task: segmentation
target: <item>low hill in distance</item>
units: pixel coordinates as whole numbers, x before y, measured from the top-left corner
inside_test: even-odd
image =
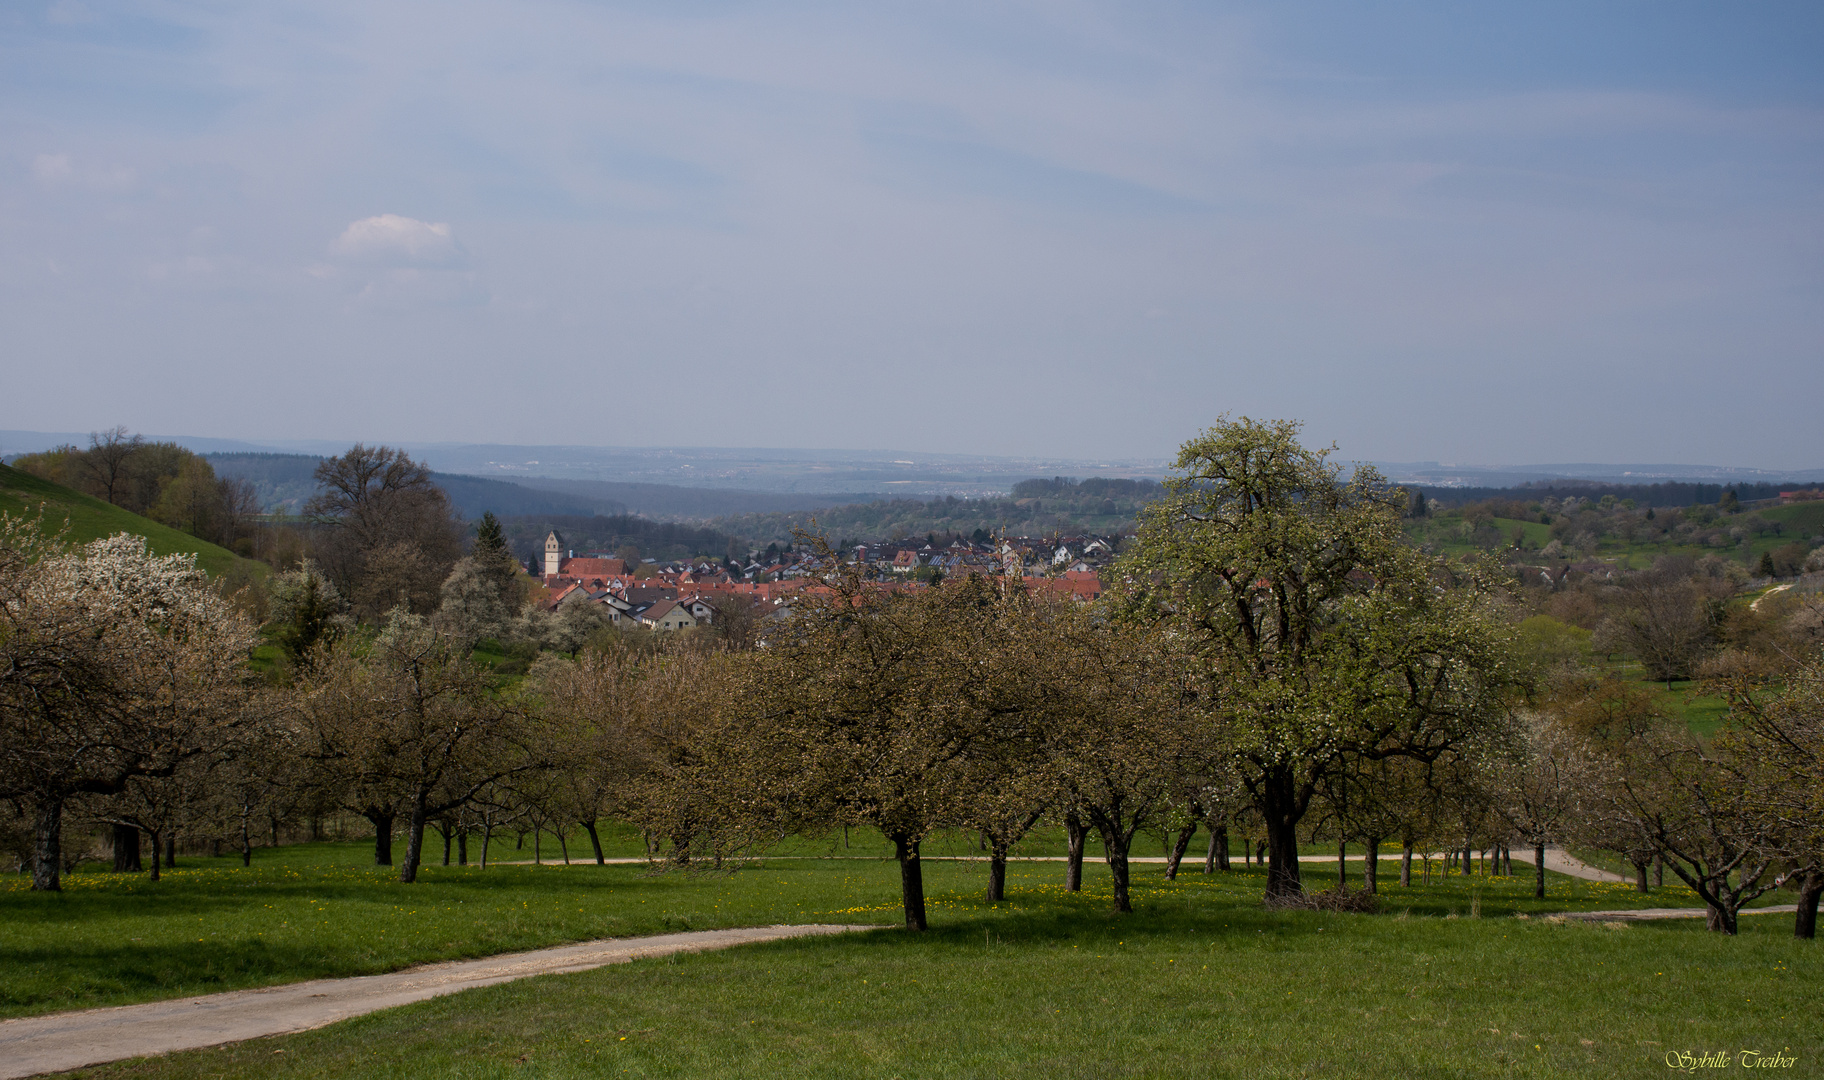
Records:
[[[198,565],[215,577],[238,578],[257,577],[266,573],[264,564],[240,557],[221,547],[84,494],[0,464],[0,511],[16,516],[36,516],[42,507],[45,529],[54,532],[68,523],[67,539],[74,543],[83,543],[124,532],[145,536],[152,551],[160,555],[187,552],[196,553]]]
[[[432,476],[466,518],[474,521],[487,511],[501,518],[532,516],[584,518],[597,516],[616,517],[632,514],[665,521],[703,521],[724,515],[802,510],[875,498],[869,494],[764,492],[646,483],[517,476],[510,480],[437,471]],[[316,490],[314,472],[323,457],[305,454],[219,452],[204,455],[218,475],[245,479],[252,483],[263,506],[278,512],[297,514]]]
[[[880,540],[948,533],[1029,536],[1061,534],[1117,535],[1133,530],[1141,508],[1164,493],[1161,485],[1148,479],[1068,478],[1020,480],[1007,498],[909,500],[896,499],[832,506],[815,511],[736,515],[714,519],[711,524],[723,532],[746,538],[757,544],[790,542],[796,529],[825,534],[832,540]]]
[[[516,486],[565,495],[575,500],[622,507],[621,512],[668,520],[699,521],[745,514],[771,514],[813,510],[879,498],[869,493],[774,492],[690,487],[654,483],[559,479],[529,476],[514,480]]]
[[[539,490],[509,481],[438,472],[433,478],[467,519],[476,520],[487,510],[499,517],[522,515],[614,515],[627,513],[627,507],[618,501]],[[298,514],[317,489],[314,472],[324,458],[315,455],[242,452],[218,452],[203,455],[220,476],[244,479],[252,483],[262,506],[275,513]]]

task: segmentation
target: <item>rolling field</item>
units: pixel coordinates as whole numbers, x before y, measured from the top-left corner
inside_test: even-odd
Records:
[[[36,516],[42,507],[45,530],[53,534],[68,524],[67,541],[79,544],[124,532],[145,536],[155,555],[196,552],[198,565],[213,576],[225,575],[238,567],[245,575],[263,574],[265,565],[236,555],[226,549],[97,499],[0,464],[0,512],[17,516]]]

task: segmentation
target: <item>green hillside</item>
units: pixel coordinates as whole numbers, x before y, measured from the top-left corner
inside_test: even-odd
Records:
[[[223,548],[92,497],[0,464],[0,511],[16,516],[36,515],[42,505],[46,529],[53,531],[68,523],[68,540],[79,544],[123,532],[143,535],[154,552],[161,555],[190,551],[198,555],[198,564],[213,576],[227,575],[238,566],[242,576],[256,576],[264,571],[264,565],[238,556]]]

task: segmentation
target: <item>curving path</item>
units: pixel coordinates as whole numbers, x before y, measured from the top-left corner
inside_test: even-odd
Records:
[[[473,960],[426,965],[384,975],[322,980],[143,1004],[0,1021],[0,1080],[68,1070],[135,1057],[167,1053],[316,1028],[356,1016],[441,995],[538,975],[581,971],[640,958],[709,950],[756,942],[837,933],[870,927],[814,924],[685,932],[636,939],[604,940]]]

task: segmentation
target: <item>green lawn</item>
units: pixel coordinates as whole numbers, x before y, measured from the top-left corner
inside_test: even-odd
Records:
[[[772,858],[738,874],[651,874],[643,864],[597,867],[592,863],[425,868],[419,886],[400,885],[392,868],[371,866],[368,845],[348,841],[257,850],[253,868],[243,870],[236,859],[185,859],[161,881],[97,871],[69,875],[63,894],[32,894],[23,875],[0,884],[0,1017],[113,1004],[318,977],[382,972],[417,962],[485,955],[575,940],[702,928],[818,921],[885,923],[898,920],[896,864],[877,856],[885,846],[877,836],[854,837],[845,858]],[[1437,916],[1479,908],[1486,915],[1694,902],[1682,887],[1642,898],[1628,889],[1551,875],[1547,901],[1532,901],[1529,879],[1452,879],[1406,890],[1383,884],[1389,907]],[[1154,902],[1227,909],[1254,907],[1263,884],[1258,873],[1240,870],[1207,878],[1192,864],[1176,883],[1165,882],[1159,864],[1141,864],[1134,876]],[[1020,908],[987,909],[975,900],[985,884],[985,864],[934,859],[927,866],[934,922],[997,916]],[[1106,869],[1093,861],[1086,871],[1090,895],[1062,894],[1062,863],[1018,863],[1009,871],[1029,902],[1101,911]],[[610,855],[637,854],[640,841],[627,829],[608,829],[604,840]],[[931,855],[970,853],[971,845],[959,838],[930,845]],[[1334,882],[1332,867],[1305,865],[1314,888]],[[832,842],[806,840],[781,847],[827,855]],[[532,856],[531,845],[515,853],[510,839],[498,845],[495,857]],[[1383,882],[1396,880],[1397,859],[1384,862]]]
[[[239,567],[245,575],[257,576],[265,572],[264,564],[237,556],[233,552],[92,497],[0,464],[0,511],[16,516],[36,516],[42,506],[45,529],[54,532],[68,524],[67,539],[74,543],[83,543],[124,532],[145,536],[153,553],[163,555],[181,552],[196,552],[199,566],[215,577]]]
[[[466,992],[297,1035],[87,1070],[102,1077],[333,1077],[660,1076],[965,1077],[1664,1075],[1668,1050],[1753,1048],[1798,1057],[1791,1075],[1815,1075],[1824,1046],[1824,952],[1792,938],[1787,917],[1752,917],[1734,940],[1703,932],[1700,921],[1605,926],[1512,917],[1514,911],[1629,906],[1630,890],[1551,877],[1551,898],[1535,905],[1523,881],[1473,879],[1386,892],[1386,913],[1372,916],[1266,912],[1258,905],[1261,877],[1241,871],[1165,882],[1156,866],[1138,869],[1133,916],[1110,916],[1101,868],[1091,868],[1087,893],[1064,893],[1059,864],[1015,864],[1007,903],[981,902],[981,865],[939,861],[928,866],[934,930],[919,937],[895,929],[654,960]],[[254,958],[244,938],[254,932],[294,979],[352,963],[377,971],[410,955],[462,955],[583,936],[779,921],[896,921],[896,869],[889,861],[777,859],[733,877],[655,877],[624,867],[431,869],[423,886],[403,887],[326,857],[313,866],[278,860],[250,872],[190,870],[159,887],[84,888],[59,899],[6,893],[5,969],[45,987],[86,963],[90,979],[149,951],[126,934],[161,941],[139,969],[176,976],[213,942],[234,938],[214,977],[231,985],[229,957]],[[112,989],[90,1000],[160,996]],[[21,914],[33,953],[20,956]]]

